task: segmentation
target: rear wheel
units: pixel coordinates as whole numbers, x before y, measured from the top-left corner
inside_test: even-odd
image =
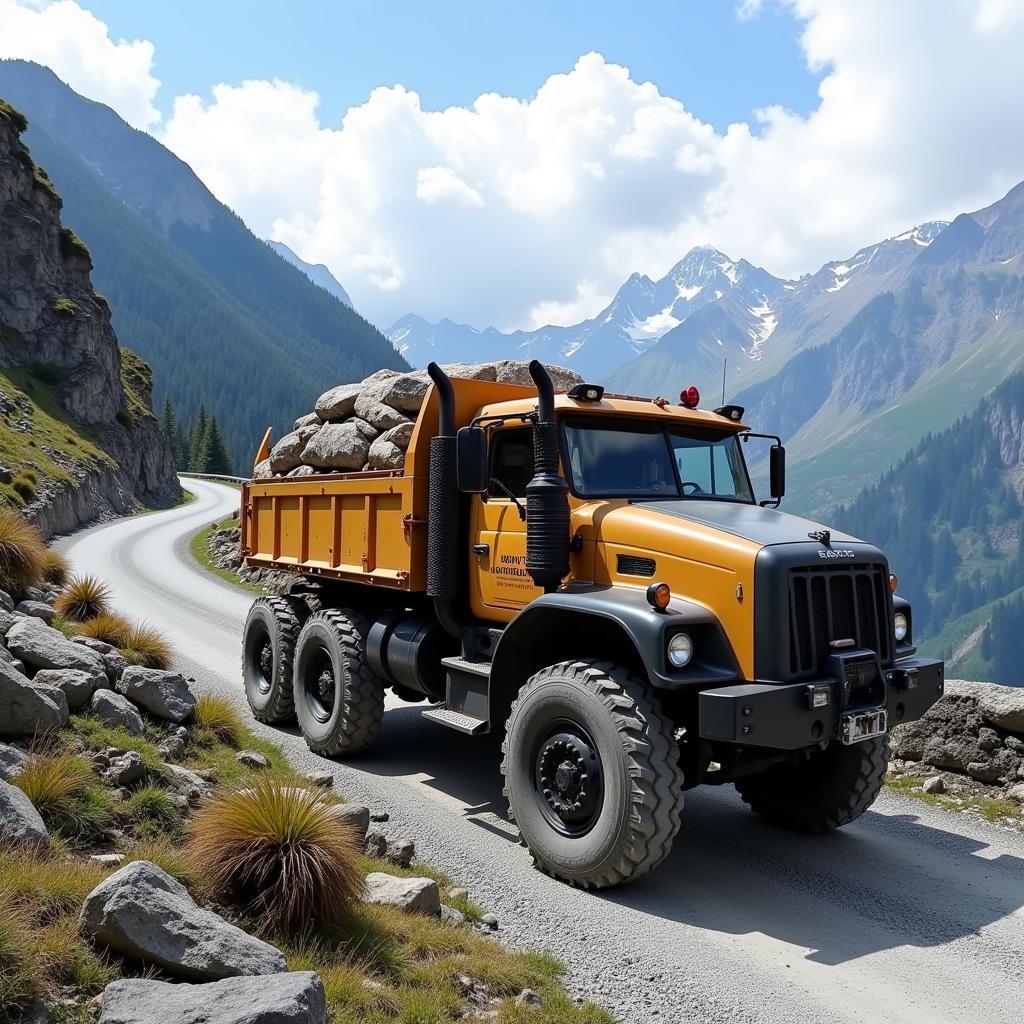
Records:
[[[811,833],[825,832],[852,822],[871,806],[882,788],[889,757],[888,737],[884,736],[847,746],[835,741],[823,751],[817,751],[803,761],[777,765],[759,774],[737,780],[735,786],[740,795],[753,811],[772,823],[796,831]]]
[[[533,675],[515,700],[507,723],[502,768],[510,813],[538,868],[573,885],[589,888],[613,886],[651,870],[668,854],[680,824],[683,778],[671,723],[643,683],[625,669],[609,663],[583,660],[558,663]]]
[[[350,609],[328,609],[310,616],[299,635],[294,665],[293,688],[297,718],[304,738],[311,750],[329,756],[341,756],[356,753],[366,748],[377,737],[384,708],[384,684],[371,670],[366,660],[365,641],[369,623],[360,613]]]
[[[273,723],[289,720],[294,714],[292,695],[292,667],[297,637],[309,611],[300,600],[288,596],[268,596],[257,599],[250,608],[243,631],[243,678],[247,700],[254,715],[260,722]]]

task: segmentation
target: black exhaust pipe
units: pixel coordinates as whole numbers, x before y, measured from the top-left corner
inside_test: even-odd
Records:
[[[456,477],[456,449],[454,395],[450,379],[437,363],[431,362],[426,369],[439,395],[438,432],[430,441],[427,541],[427,595],[434,599],[438,619],[445,628],[456,636],[460,635],[461,623],[455,609],[455,599],[459,590],[460,555],[459,534],[461,520],[460,501]]]
[[[533,359],[528,368],[538,391],[538,417],[533,429],[535,474],[526,489],[527,507],[526,569],[536,585],[548,593],[557,589],[561,581],[569,573],[569,539],[570,513],[568,501],[568,486],[558,467],[559,455],[558,437],[554,414],[554,387],[548,372],[541,362]]]

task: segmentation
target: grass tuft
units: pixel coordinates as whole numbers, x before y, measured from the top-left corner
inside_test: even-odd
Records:
[[[240,747],[246,732],[245,723],[240,713],[230,700],[222,696],[205,693],[198,697],[194,717],[195,728],[207,730],[215,739],[236,749]]]
[[[133,792],[126,803],[124,808],[133,833],[142,840],[157,840],[160,836],[179,835],[183,819],[182,811],[175,804],[167,791],[155,785],[151,784],[142,787]]]
[[[114,818],[114,802],[108,791],[96,778],[89,764],[80,758],[68,753],[33,753],[24,768],[13,781],[28,797],[39,812],[49,829],[70,840],[89,842],[99,838],[112,826]]]
[[[19,514],[13,511],[0,509],[0,583],[17,588],[36,585],[40,581],[46,550],[38,530]]]
[[[71,576],[70,564],[63,554],[55,550],[47,549],[43,557],[41,576],[43,582],[60,587],[66,586]]]
[[[103,641],[119,648],[124,648],[131,634],[133,627],[129,619],[122,615],[110,612],[103,612],[82,623],[79,631],[80,635]]]
[[[281,929],[291,932],[328,924],[341,918],[363,894],[364,880],[358,865],[358,845],[352,830],[338,821],[321,795],[270,779],[261,779],[248,789],[228,793],[205,802],[191,823],[187,851],[211,896],[230,899],[255,916],[266,930]]]
[[[16,1020],[19,1011],[24,1010],[40,990],[42,971],[41,955],[35,944],[31,931],[31,919],[27,909],[17,904],[8,894],[0,893],[0,1012]]]
[[[189,887],[195,886],[197,879],[195,868],[186,855],[165,834],[155,838],[140,840],[128,846],[124,851],[125,863],[144,860],[155,864],[167,873]]]
[[[110,613],[110,591],[106,584],[93,575],[72,577],[54,603],[55,610],[66,619],[73,622],[85,622]]]
[[[131,627],[123,644],[118,644],[124,657],[133,664],[159,669],[169,669],[172,663],[173,649],[166,636],[156,628],[144,623],[138,623]]]

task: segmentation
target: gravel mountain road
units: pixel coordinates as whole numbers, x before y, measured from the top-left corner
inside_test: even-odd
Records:
[[[1020,1021],[1024,995],[1024,836],[887,793],[856,824],[824,837],[801,837],[771,828],[746,810],[731,786],[688,793],[682,831],[669,858],[654,874],[621,889],[596,893],[575,891],[535,871],[503,812],[496,740],[466,737],[420,719],[420,707],[390,700],[380,739],[370,752],[346,764],[311,755],[296,730],[256,727],[283,745],[300,769],[333,770],[339,791],[390,816],[387,833],[415,839],[419,856],[447,870],[499,917],[505,942],[555,951],[569,967],[569,989],[608,1007],[623,1023],[674,1022],[978,1022]],[[183,480],[197,500],[175,509],[95,527],[60,543],[77,570],[98,573],[111,584],[119,608],[165,629],[177,644],[179,666],[196,679],[199,689],[229,694],[246,711],[239,664],[241,626],[252,597],[203,571],[190,557],[188,539],[199,528],[237,507],[238,492],[221,484]]]

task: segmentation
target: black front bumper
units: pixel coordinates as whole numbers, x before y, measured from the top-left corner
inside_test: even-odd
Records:
[[[944,687],[944,662],[911,656],[897,661],[892,668],[878,670],[866,688],[850,684],[863,682],[845,669],[842,657],[834,660],[835,676],[792,684],[747,683],[702,691],[699,695],[699,732],[702,739],[740,744],[750,747],[795,750],[837,737],[843,715],[885,708],[890,726],[919,719],[942,695]],[[862,662],[867,652],[851,652],[851,662],[860,656]]]

